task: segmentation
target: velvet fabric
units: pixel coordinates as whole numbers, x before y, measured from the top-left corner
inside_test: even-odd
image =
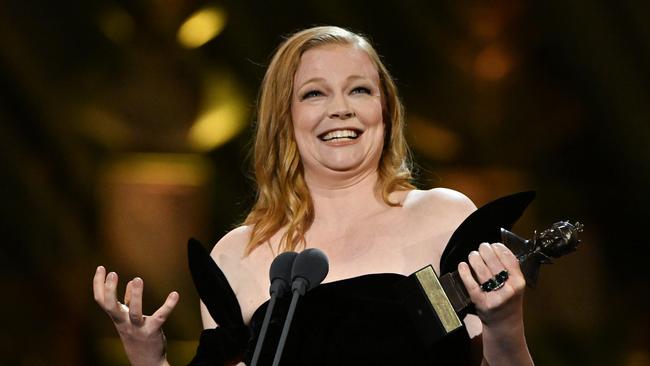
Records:
[[[394,288],[405,276],[397,274],[385,273],[367,275],[319,285],[299,300],[280,364],[284,366],[353,365],[406,365],[410,366],[429,365],[468,365],[470,357],[470,341],[464,326],[430,348],[425,347],[418,338],[417,334],[402,305],[402,300]],[[243,350],[241,358],[249,366],[268,303],[267,301],[255,311],[249,327],[252,337],[246,342],[241,339],[225,339],[224,335],[231,331],[209,330],[220,333],[219,337],[202,337],[195,359],[190,365],[223,365],[233,358],[220,356],[226,352],[225,348],[232,347]],[[291,298],[287,295],[276,304],[258,365],[263,366],[271,365]],[[211,359],[204,357],[210,355],[215,358]]]
[[[219,327],[202,331],[197,352],[189,365],[198,366],[228,365],[237,363],[242,360],[251,338],[251,330],[243,321],[240,306],[233,290],[222,271],[212,259],[203,245],[195,239],[189,239],[188,244],[188,261],[193,281],[201,299],[206,306],[211,316],[218,323]]]
[[[197,351],[189,365],[198,366],[232,365],[242,361],[251,337],[250,328],[243,324],[239,327],[220,327],[202,330]]]
[[[430,346],[425,346],[405,308],[405,300],[396,289],[406,277],[399,274],[382,273],[366,275],[320,285],[306,294],[299,302],[280,364],[284,366],[389,365],[421,366],[428,365],[468,365],[470,361],[470,341],[464,326]],[[236,360],[243,360],[249,365],[266,310],[267,303],[262,304],[255,312],[248,327],[251,337],[247,339],[239,304],[225,276],[198,241],[190,240],[188,247],[190,269],[199,294],[211,314],[220,327],[203,332],[197,355],[190,365],[223,365]],[[454,271],[460,261],[466,260],[468,254],[482,242],[500,241],[502,228],[510,229],[535,197],[535,192],[529,191],[505,196],[483,206],[474,212],[455,230],[441,257],[440,275]],[[274,311],[258,366],[271,365],[290,301],[289,296],[279,300]],[[412,296],[421,296],[412,292]]]
[[[402,305],[402,298],[393,288],[406,277],[398,274],[383,273],[366,275],[339,281],[323,284],[309,292],[299,301],[280,365],[407,365],[411,366],[428,365],[469,365],[470,340],[464,327],[430,348],[424,347]],[[288,295],[275,309],[260,360],[260,365],[271,365],[290,300]],[[251,328],[254,335],[258,334],[266,309],[267,302],[255,311],[251,322]],[[252,351],[245,358],[247,362],[252,356]],[[254,347],[255,335],[251,343]]]

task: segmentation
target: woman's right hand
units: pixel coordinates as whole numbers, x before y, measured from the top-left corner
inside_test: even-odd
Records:
[[[149,317],[142,314],[142,308],[143,280],[137,277],[127,283],[124,300],[124,304],[118,302],[117,293],[118,275],[114,272],[110,272],[107,276],[104,266],[98,266],[93,281],[94,299],[111,318],[119,334],[129,360],[133,366],[153,366],[168,365],[166,358],[166,341],[162,330],[162,326],[178,302],[179,296],[177,292],[170,293],[162,306]]]

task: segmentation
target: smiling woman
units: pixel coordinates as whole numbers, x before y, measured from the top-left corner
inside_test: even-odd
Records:
[[[464,318],[465,329],[432,346],[423,346],[395,288],[404,277],[430,264],[439,271],[440,258],[453,232],[476,207],[464,194],[447,189],[416,190],[410,183],[409,156],[403,133],[403,112],[393,81],[369,42],[359,35],[338,27],[316,27],[293,34],[279,47],[270,64],[261,87],[255,145],[255,175],[258,188],[257,200],[243,225],[224,235],[210,254],[223,274],[213,296],[232,306],[201,308],[204,329],[193,365],[222,365],[250,361],[268,299],[268,269],[279,252],[317,247],[328,255],[330,270],[322,285],[309,292],[299,307],[282,358],[282,365],[460,365],[464,364],[521,365],[532,364],[524,336],[522,311],[524,280],[515,257],[504,245],[483,243],[457,268],[478,314]],[[159,365],[167,363],[161,326],[179,299],[174,292],[152,317],[142,316],[142,279],[133,279],[127,286],[128,307],[116,301],[117,275],[99,267],[94,280],[95,298],[114,321],[133,365]],[[498,289],[481,290],[480,284],[501,273],[508,273]],[[267,334],[277,342],[282,316],[275,315]],[[269,364],[275,348],[273,342],[262,349],[261,364]],[[279,303],[283,315],[288,304]]]
[[[371,98],[382,109],[373,109],[381,114],[382,122],[382,147],[379,164],[374,167],[377,175],[377,191],[387,205],[393,205],[388,197],[392,192],[412,189],[409,154],[403,130],[404,122],[404,112],[393,79],[374,49],[364,37],[337,27],[316,27],[297,32],[278,48],[268,68],[261,87],[255,146],[255,176],[259,188],[257,202],[244,223],[253,227],[247,252],[265,242],[280,229],[286,226],[286,232],[280,243],[282,250],[292,249],[304,241],[304,235],[314,218],[314,207],[305,180],[302,157],[296,140],[300,128],[297,122],[317,110],[307,106],[322,104],[326,92],[336,92],[326,107],[335,109],[337,103],[347,103],[350,97],[341,102],[342,93],[341,86],[332,83],[353,83],[352,96],[365,88],[369,89]],[[333,113],[332,118],[341,111],[323,110],[319,113]],[[327,127],[320,126],[316,133],[327,133]],[[326,61],[317,59],[320,54],[330,56]],[[345,178],[345,172],[340,172],[336,178]],[[337,118],[344,121],[348,116],[344,115]],[[368,107],[374,104],[368,102],[363,104]],[[345,80],[333,80],[334,76]],[[353,109],[344,113],[356,113]],[[349,56],[355,57],[346,61]]]
[[[303,164],[305,178],[309,184],[332,179],[346,185],[347,177],[361,177],[373,172],[378,164],[383,146],[384,134],[384,126],[382,114],[382,98],[378,73],[369,57],[363,50],[350,46],[332,45],[311,49],[304,53],[299,67],[295,74],[292,110],[294,133]]]

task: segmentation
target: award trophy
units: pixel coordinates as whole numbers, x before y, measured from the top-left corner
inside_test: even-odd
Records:
[[[431,345],[446,335],[463,327],[462,318],[469,313],[474,313],[474,309],[464,285],[456,269],[459,263],[466,260],[470,252],[477,249],[479,244],[485,242],[500,242],[507,246],[517,256],[528,287],[532,288],[536,286],[540,265],[552,263],[552,258],[558,258],[575,250],[579,242],[577,234],[582,231],[583,225],[578,222],[572,224],[567,221],[556,222],[550,228],[539,233],[535,232],[532,239],[526,240],[509,231],[535,196],[535,192],[527,191],[503,197],[487,204],[474,212],[458,227],[450,239],[441,257],[439,277],[430,265],[419,270],[408,277],[397,286],[397,290],[402,294],[405,306],[423,342],[427,345]],[[498,288],[503,282],[503,278],[498,282],[487,283],[487,291]]]

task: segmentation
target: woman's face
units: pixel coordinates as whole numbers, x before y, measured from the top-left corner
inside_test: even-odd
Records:
[[[295,137],[307,178],[324,174],[329,175],[336,172],[360,173],[377,170],[384,142],[383,106],[379,76],[376,68],[370,58],[363,50],[347,45],[327,45],[310,49],[303,54],[294,78],[294,89],[291,106],[291,111]]]

